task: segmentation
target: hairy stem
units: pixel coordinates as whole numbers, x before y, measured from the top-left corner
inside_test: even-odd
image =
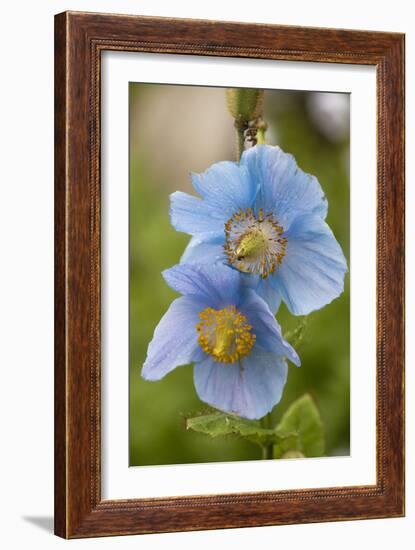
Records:
[[[273,443],[270,443],[270,444],[262,446],[262,459],[265,460],[273,459]],[[260,420],[260,423],[262,427],[266,429],[270,429],[273,427],[272,424],[272,412],[270,412],[264,417]]]
[[[262,459],[264,460],[268,460],[273,459],[273,445],[271,444],[269,445],[264,445],[262,448]]]
[[[245,137],[244,132],[245,134],[245,128],[236,126],[237,134],[237,160],[239,161],[241,157],[245,147]]]

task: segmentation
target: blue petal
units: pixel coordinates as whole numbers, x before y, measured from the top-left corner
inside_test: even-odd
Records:
[[[271,277],[264,279],[261,276],[253,274],[243,274],[242,276],[246,282],[247,286],[254,289],[259,296],[264,300],[270,309],[273,314],[276,314],[280,306],[281,302],[281,296],[279,290],[272,284],[273,280]]]
[[[142,369],[142,377],[148,380],[159,380],[175,368],[201,359],[205,356],[198,343],[196,326],[200,322],[199,313],[204,308],[203,304],[189,297],[181,297],[173,301],[165,315],[161,319],[154,332],[153,338],[148,347],[146,360]]]
[[[287,240],[286,253],[274,277],[273,285],[277,285],[282,298],[291,312],[296,315],[305,315],[324,306],[340,295],[344,289],[344,277],[347,270],[347,264],[341,249],[328,225],[318,216],[304,216],[297,219],[286,234]]]
[[[228,218],[221,210],[198,198],[182,192],[176,192],[170,195],[170,211],[171,223],[176,230],[193,235],[197,235],[206,240],[214,239],[224,235],[224,225]]]
[[[218,262],[224,263],[226,262],[226,258],[222,244],[218,243],[208,243],[201,241],[194,237],[190,241],[181,258],[180,263],[214,264]]]
[[[223,161],[213,165],[201,174],[192,174],[192,182],[195,189],[200,196],[211,206],[219,210],[229,219],[240,208],[245,209],[252,206],[257,192],[257,183],[250,178],[247,169],[233,162]]]
[[[288,366],[285,360],[271,353],[256,352],[244,359],[242,365],[238,363],[230,364],[224,364],[216,362],[211,358],[207,358],[196,365],[194,371],[194,381],[196,390],[201,400],[223,411],[250,419],[258,419],[266,415],[280,401],[287,377]]]
[[[181,294],[194,296],[206,302],[210,307],[219,308],[229,305],[233,305],[237,306],[239,304],[242,284],[239,272],[227,266],[220,264],[215,265],[213,269],[210,265],[188,264],[180,264],[164,271],[163,276],[170,287]]]
[[[185,251],[180,260],[180,264],[207,264],[211,265],[219,263],[229,265],[222,244],[200,241],[194,237],[190,241]],[[274,314],[277,312],[281,303],[281,296],[278,289],[271,284],[271,279],[264,279],[257,275],[253,274],[248,274],[240,272],[242,283],[247,286],[254,289],[259,296],[263,299]]]
[[[278,147],[266,145],[258,145],[242,153],[241,165],[248,168],[251,179],[257,182],[259,186],[256,203],[256,210],[262,207],[265,213],[273,213],[281,225],[287,230],[295,217],[301,214],[313,213],[325,219],[327,212],[327,201],[317,179],[299,169],[293,156],[284,152]]]
[[[243,296],[239,308],[246,316],[256,336],[256,340],[255,347],[258,347],[267,352],[272,352],[280,356],[285,356],[299,367],[301,363],[298,355],[292,346],[287,342],[283,338],[280,326],[266,304],[264,300],[260,297],[252,289],[247,289],[243,292]]]

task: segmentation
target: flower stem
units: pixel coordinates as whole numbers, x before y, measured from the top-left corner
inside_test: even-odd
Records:
[[[256,136],[257,144],[264,144],[266,143],[265,134],[268,126],[266,122],[261,117],[258,119],[257,126],[257,131]]]
[[[272,427],[272,412],[269,412],[268,414],[264,416],[261,420],[261,424],[263,428],[267,429],[271,429]]]
[[[237,160],[239,161],[245,148],[245,129],[244,127],[235,125],[237,132]]]
[[[262,459],[264,460],[268,460],[273,459],[273,445],[271,444],[269,445],[264,445],[262,448]]]
[[[273,459],[273,443],[269,443],[271,444],[263,445],[262,448],[262,459],[265,460]],[[262,418],[260,422],[262,427],[266,429],[270,429],[273,427],[272,424],[272,414],[271,412],[266,415],[266,416]]]

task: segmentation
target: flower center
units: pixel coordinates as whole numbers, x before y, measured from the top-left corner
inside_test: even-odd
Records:
[[[281,262],[286,253],[287,238],[283,237],[283,229],[271,214],[265,215],[261,208],[257,218],[250,207],[235,213],[225,224],[225,232],[226,240],[224,249],[230,263],[242,272],[258,274],[265,278],[272,274]]]
[[[196,327],[199,335],[197,340],[204,352],[212,356],[215,361],[227,363],[233,363],[249,354],[255,342],[256,337],[252,330],[252,326],[248,324],[247,318],[234,306],[231,306],[218,310],[208,307],[199,314],[201,321]]]

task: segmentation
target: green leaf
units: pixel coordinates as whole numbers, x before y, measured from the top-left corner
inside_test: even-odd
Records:
[[[233,415],[217,412],[216,413],[188,418],[186,422],[186,428],[214,437],[232,435],[244,438],[263,446],[281,442],[293,434],[285,434],[281,435],[274,430],[261,427],[259,421],[249,420]]]
[[[301,455],[295,453],[300,453],[306,457],[316,457],[323,456],[325,448],[323,426],[319,412],[313,400],[310,395],[306,394],[294,402],[287,410],[276,428],[276,432],[281,436],[281,441],[274,444],[274,458],[287,458]],[[294,434],[296,435],[284,437],[284,434]]]

